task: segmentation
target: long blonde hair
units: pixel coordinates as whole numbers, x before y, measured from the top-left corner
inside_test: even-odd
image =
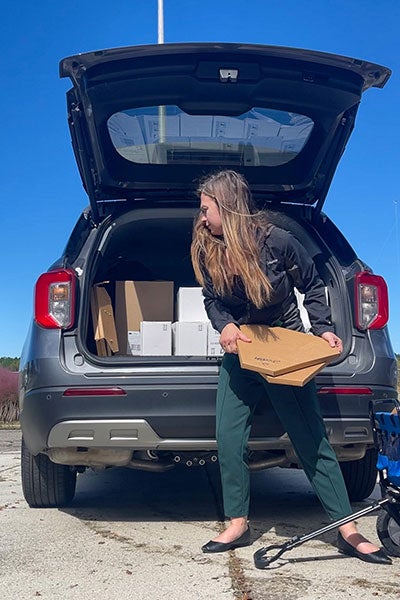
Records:
[[[200,285],[205,286],[205,271],[209,274],[215,291],[219,296],[229,295],[233,289],[235,274],[242,280],[247,298],[258,308],[264,307],[271,295],[271,285],[260,265],[260,248],[258,239],[260,234],[267,229],[268,223],[265,213],[257,210],[252,198],[247,182],[239,173],[231,170],[224,170],[206,177],[201,181],[198,190],[198,195],[204,194],[215,201],[220,213],[223,235],[219,237],[213,235],[203,223],[200,214],[194,224],[191,248],[191,257],[196,278]]]

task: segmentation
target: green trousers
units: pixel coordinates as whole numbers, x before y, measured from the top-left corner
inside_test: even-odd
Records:
[[[250,489],[250,477],[247,459],[247,448],[254,411],[259,401],[265,397],[269,399],[281,422],[288,434],[304,470],[314,490],[329,517],[334,520],[348,516],[352,511],[344,481],[335,453],[328,440],[318,401],[314,379],[302,387],[289,386],[269,383],[257,373],[241,368],[237,354],[225,354],[222,362],[217,395],[217,404],[216,433],[223,494],[225,515],[231,518],[249,515]]]

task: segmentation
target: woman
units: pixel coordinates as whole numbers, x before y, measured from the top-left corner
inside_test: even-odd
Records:
[[[313,333],[322,337],[329,345],[342,351],[342,342],[334,332],[322,282],[318,276],[313,261],[301,244],[289,233],[268,223],[266,213],[256,210],[247,183],[236,171],[224,170],[207,177],[199,187],[200,215],[195,225],[191,250],[192,261],[197,280],[202,285],[207,313],[213,325],[220,333],[220,343],[225,352],[222,362],[217,392],[216,429],[225,514],[230,520],[229,526],[218,536],[202,547],[203,553],[222,552],[250,544],[250,532],[248,524],[249,504],[249,473],[247,461],[247,447],[253,413],[261,397],[268,398],[290,437],[305,472],[329,517],[334,521],[347,516],[352,512],[341,471],[334,452],[328,441],[318,402],[314,380],[302,387],[285,386],[269,383],[257,373],[241,368],[237,354],[237,340],[252,342],[240,331],[240,324],[249,323],[281,326],[300,331],[303,327],[294,293],[294,286],[305,295],[304,304],[308,311]],[[382,550],[358,533],[354,521],[339,527],[338,540],[339,551],[368,562],[390,564],[391,560]]]

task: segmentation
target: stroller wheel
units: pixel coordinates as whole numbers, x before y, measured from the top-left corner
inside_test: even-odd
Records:
[[[387,551],[391,556],[400,557],[400,526],[392,516],[383,509],[378,516],[376,526],[378,537]],[[399,517],[400,521],[400,512],[398,510]]]

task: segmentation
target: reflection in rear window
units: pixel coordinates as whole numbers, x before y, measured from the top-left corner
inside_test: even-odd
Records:
[[[107,121],[108,130],[115,149],[121,156],[131,162],[145,164],[214,164],[230,166],[280,166],[294,159],[302,150],[310,136],[314,122],[308,117],[296,113],[260,108],[254,108],[238,116],[208,115],[193,115],[185,113],[178,106],[156,106],[131,109],[115,113]]]

